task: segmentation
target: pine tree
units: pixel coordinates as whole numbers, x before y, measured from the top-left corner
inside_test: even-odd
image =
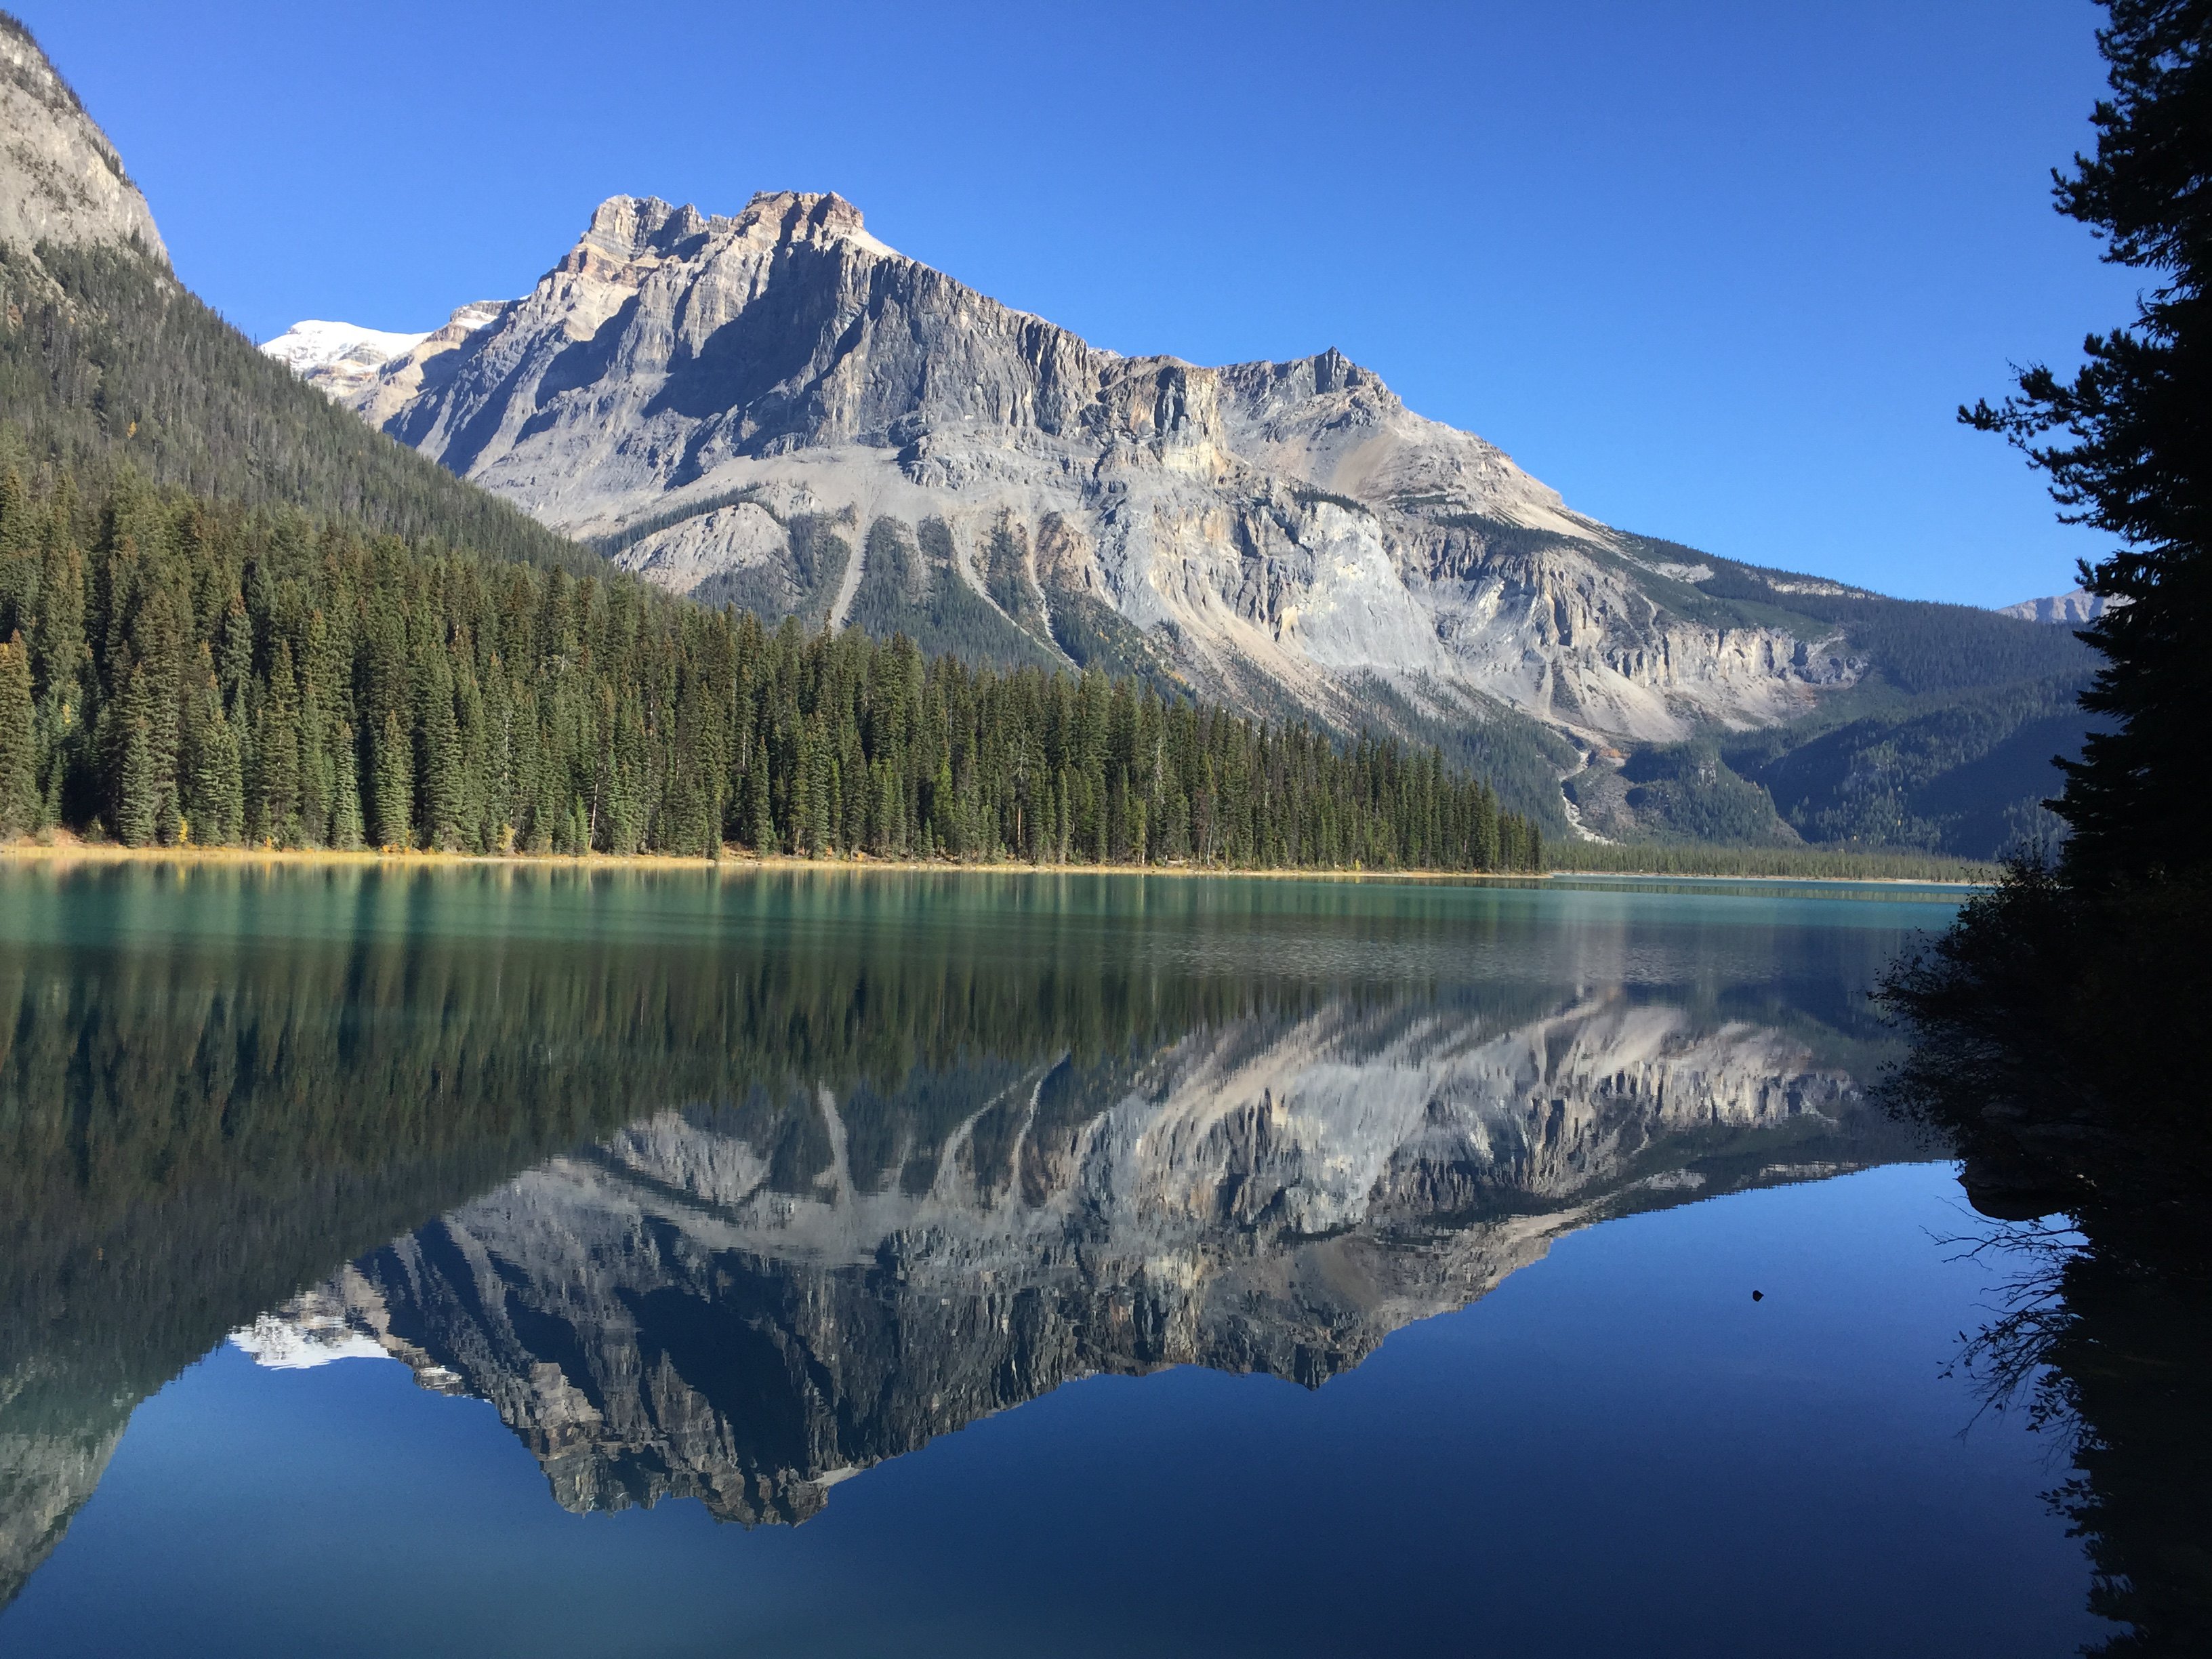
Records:
[[[152,734],[152,718],[147,675],[142,665],[131,665],[124,694],[111,710],[109,744],[112,756],[111,829],[126,847],[143,847],[155,841],[159,823],[160,796]]]
[[[381,848],[404,849],[410,845],[414,768],[410,741],[401,728],[397,713],[387,710],[373,741],[374,783],[371,805],[374,816],[375,840]]]
[[[2097,151],[2056,182],[2059,210],[2096,230],[2110,262],[2156,275],[2131,325],[2087,339],[2084,365],[2067,381],[2041,365],[2021,373],[2014,398],[1960,411],[1969,423],[2009,436],[2049,477],[2064,518],[2117,535],[2123,546],[2081,574],[2088,591],[2118,602],[2081,634],[2107,659],[2081,705],[2100,719],[2078,763],[2063,762],[2065,789],[2051,807],[2072,827],[2063,863],[2071,879],[2093,886],[2203,871],[2212,836],[2201,802],[2204,710],[2212,705],[2212,661],[2202,645],[2212,611],[2212,471],[2203,465],[2203,406],[2212,380],[2212,198],[2204,184],[2212,137],[2212,4],[2204,0],[2107,0],[2111,25],[2099,35],[2114,95],[2096,106]]]
[[[70,498],[65,477],[51,507],[40,578],[40,608],[31,639],[31,668],[38,704],[36,743],[41,825],[59,821],[63,813],[65,781],[71,768],[83,760],[86,690],[83,678],[88,656],[84,633],[86,609],[84,558],[75,544],[64,539]]]
[[[271,661],[267,692],[258,710],[253,742],[253,777],[249,796],[248,831],[251,839],[289,846],[299,842],[301,768],[298,691],[289,642],[279,640]]]
[[[351,726],[342,722],[332,736],[331,761],[334,786],[328,844],[337,849],[349,851],[361,848],[364,834],[355,735]]]
[[[451,666],[445,651],[434,647],[424,653],[419,679],[416,711],[418,798],[426,847],[448,852],[456,846],[463,805],[462,744],[455,711]]]
[[[19,631],[0,647],[0,842],[26,834],[36,826],[40,805],[36,765],[36,738],[28,647]]]
[[[198,684],[186,700],[179,775],[183,814],[190,840],[204,845],[222,844],[235,838],[236,823],[227,819],[225,810],[230,795],[223,776],[226,750],[231,770],[236,772],[238,758],[224,714],[209,650],[204,643],[199,653]]]
[[[744,805],[741,811],[755,854],[768,857],[780,850],[771,811],[769,759],[765,739],[757,739],[743,781]]]

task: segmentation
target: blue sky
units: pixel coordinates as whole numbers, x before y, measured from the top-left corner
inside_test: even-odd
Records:
[[[1955,426],[1958,403],[2004,388],[2008,362],[2072,359],[2084,331],[2124,319],[2136,284],[2049,207],[2048,170],[2089,141],[2086,113],[2103,83],[2087,0],[1531,1],[1465,4],[890,5],[341,3],[7,0],[40,36],[144,185],[181,276],[257,339],[308,315],[419,330],[465,301],[524,293],[571,243],[599,198],[630,191],[733,212],[756,188],[837,189],[898,248],[1111,348],[1217,362],[1340,349],[1382,374],[1415,410],[1484,434],[1587,513],[1732,556],[1833,575],[1906,595],[1990,605],[2064,589],[2095,536],[2057,526],[2039,481],[2001,444]]]

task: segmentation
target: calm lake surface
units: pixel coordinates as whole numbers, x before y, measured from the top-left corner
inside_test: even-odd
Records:
[[[1863,1097],[1892,1050],[1864,996],[1885,962],[1952,910],[1943,891],[1601,882],[1540,887],[1032,875],[169,869],[0,869],[0,1652],[46,1655],[928,1654],[2066,1655],[2112,1631],[2084,1612],[2090,1570],[2043,1496],[2066,1477],[2064,1452],[1947,1372],[2002,1270],[1942,1241],[1976,1231],[1953,1176]]]

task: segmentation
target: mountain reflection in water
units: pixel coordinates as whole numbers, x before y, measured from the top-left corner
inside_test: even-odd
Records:
[[[258,1327],[257,1348],[292,1324],[306,1343],[369,1336],[431,1387],[486,1398],[544,1465],[559,1502],[577,1511],[693,1496],[725,1519],[804,1521],[838,1480],[1077,1376],[1188,1364],[1276,1374],[1312,1386],[1357,1364],[1399,1325],[1463,1305],[1541,1253],[1553,1236],[1604,1216],[1719,1190],[1841,1171],[1868,1161],[1856,1085],[1786,1035],[1753,1025],[1700,1026],[1679,1008],[1599,997],[1498,1030],[1472,1009],[1322,1006],[1297,1019],[1241,1018],[1192,1030],[1153,1055],[930,1073],[890,1097],[815,1087],[744,1109],[665,1111],[546,1164],[356,1262]],[[890,1180],[856,1177],[854,1139],[894,1146]]]
[[[12,874],[7,955],[0,958],[0,1600],[17,1591],[91,1492],[136,1403],[229,1333],[266,1364],[383,1352],[429,1387],[489,1400],[578,1511],[687,1497],[740,1522],[804,1521],[840,1480],[1077,1376],[1191,1364],[1320,1382],[1361,1362],[1391,1330],[1479,1297],[1566,1231],[1635,1211],[1920,1155],[1860,1094],[1874,1039],[1856,1002],[1887,938],[1790,934],[1811,962],[1740,936],[1638,931],[1603,896],[1576,930],[1539,918],[1521,895],[1206,884],[753,878],[749,884],[532,876],[263,875]]]

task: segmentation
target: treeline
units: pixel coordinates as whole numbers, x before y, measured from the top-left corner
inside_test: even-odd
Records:
[[[244,511],[155,489],[127,477],[88,500],[64,471],[31,486],[18,467],[0,468],[0,836],[64,825],[137,846],[192,844],[715,855],[729,842],[766,854],[1252,867],[1532,869],[1542,863],[1542,837],[1477,781],[1389,739],[1340,745],[1305,726],[1249,720],[1101,675],[979,670],[848,630],[832,635],[685,604],[629,579],[583,576],[363,534],[282,507]]]

